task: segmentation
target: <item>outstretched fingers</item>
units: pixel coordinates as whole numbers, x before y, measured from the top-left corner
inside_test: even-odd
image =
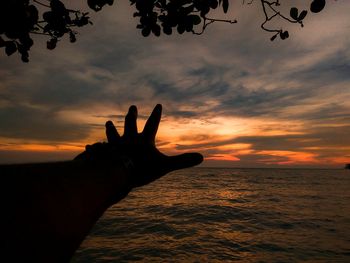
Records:
[[[166,159],[168,159],[166,163],[168,171],[169,170],[170,171],[182,169],[191,167],[199,164],[203,161],[203,157],[201,154],[197,153],[185,153],[175,156],[171,156]]]
[[[118,134],[117,130],[114,125],[112,121],[107,121],[105,125],[106,129],[106,133],[107,139],[109,143],[117,143],[119,140],[120,139],[120,135]]]
[[[154,141],[159,125],[161,118],[162,110],[162,106],[161,104],[157,104],[153,110],[145,125],[143,132],[143,135],[149,140]]]
[[[124,138],[125,137],[129,138],[136,137],[137,133],[137,107],[133,105],[131,106],[130,107],[128,113],[125,118],[124,134]]]

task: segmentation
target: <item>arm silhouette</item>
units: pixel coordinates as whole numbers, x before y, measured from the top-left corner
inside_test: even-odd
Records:
[[[1,247],[0,257],[6,258],[10,262],[67,262],[96,222],[109,207],[124,198],[134,188],[148,184],[174,170],[190,167],[201,163],[203,159],[202,155],[195,153],[187,153],[176,156],[167,156],[159,151],[155,145],[155,138],[161,117],[162,106],[158,104],[154,109],[140,134],[137,130],[137,106],[131,106],[125,118],[124,135],[120,136],[112,122],[108,121],[106,125],[107,143],[97,143],[86,146],[86,150],[80,154],[72,161],[49,163],[13,165],[0,165],[1,185],[1,203],[2,207],[1,224],[2,230],[1,243],[6,245]]]

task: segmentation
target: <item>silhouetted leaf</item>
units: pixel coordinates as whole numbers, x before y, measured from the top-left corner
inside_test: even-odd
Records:
[[[194,11],[194,5],[189,5],[191,6],[184,7],[182,13],[185,15],[187,15]]]
[[[17,51],[17,47],[14,41],[6,41],[5,44],[5,51],[8,56],[9,56],[16,52]]]
[[[29,55],[27,54],[28,55],[23,55],[22,53],[21,58],[22,62],[28,63],[29,61]]]
[[[201,23],[201,18],[197,15],[192,15],[190,16],[192,20],[192,23],[195,25],[197,25]]]
[[[163,27],[163,32],[168,35],[171,35],[172,33],[172,28],[170,27]]]
[[[300,21],[302,21],[306,16],[307,15],[307,11],[305,10],[303,10],[300,14],[297,20]]]
[[[289,32],[287,31],[283,31],[285,32],[281,31],[280,34],[280,38],[283,40],[287,39],[289,36]]]
[[[222,0],[223,8],[224,13],[227,13],[229,5],[229,0]]]
[[[25,46],[29,48],[28,49],[32,46],[34,42],[33,41],[30,37],[28,33],[27,35],[25,35],[20,38],[19,37],[19,41]]]
[[[298,20],[298,9],[296,7],[292,7],[290,10],[290,15],[294,20]]]
[[[179,24],[177,28],[177,30],[179,34],[183,34],[184,33],[186,29],[184,24]]]
[[[47,42],[47,49],[51,50],[55,49],[55,48],[57,44],[57,38],[53,38],[48,41]]]
[[[75,35],[72,31],[69,33],[70,41],[72,43],[76,42],[76,36]]]
[[[212,9],[216,9],[218,5],[218,1],[216,0],[210,0],[210,6]]]
[[[145,37],[149,36],[151,31],[152,30],[148,27],[146,27],[142,29],[142,35]]]
[[[65,15],[68,11],[66,9],[64,5],[61,1],[57,0],[51,0],[50,3],[51,9],[52,11],[57,13],[61,15]]]
[[[326,2],[325,0],[314,0],[311,4],[310,8],[311,12],[316,13],[317,13],[323,10],[325,6]]]
[[[89,7],[93,10],[96,11],[96,12],[101,10],[103,8],[99,5],[98,1],[99,2],[98,0],[88,0],[87,2]]]
[[[187,32],[191,32],[193,29],[193,25],[192,20],[190,23],[186,23],[185,25],[185,29]]]
[[[18,45],[18,51],[21,55],[21,60],[26,63],[29,62],[29,56],[28,49],[26,49],[26,47],[22,45]]]
[[[158,38],[160,35],[161,29],[159,25],[157,24],[156,24],[152,26],[152,30],[153,34],[157,36]]]
[[[39,14],[38,9],[33,5],[29,5],[31,6],[28,6],[27,12],[28,18],[28,22],[29,22],[31,26],[33,26],[37,23],[39,18]]]
[[[43,19],[49,23],[51,23],[54,19],[53,13],[50,11],[46,11],[48,12],[44,12],[43,15]]]
[[[28,0],[6,0],[1,4],[0,13],[0,35],[4,34],[7,39],[14,43],[8,48],[8,54],[12,54],[14,45],[23,57],[23,62],[28,59],[27,53],[33,44],[30,34],[33,33],[48,35],[47,48],[54,49],[60,38],[69,33],[69,42],[75,42],[77,34],[72,28],[81,27],[92,23],[88,14],[80,11],[65,7],[64,2],[67,6],[71,1],[61,0],[44,0],[45,4],[38,1]],[[148,36],[152,33],[157,36],[160,36],[161,30],[168,35],[172,34],[176,27],[177,33],[192,32],[198,34],[202,34],[206,27],[213,22],[221,21],[222,22],[234,23],[233,21],[217,18],[211,18],[209,24],[204,24],[201,31],[196,32],[195,26],[201,24],[208,14],[219,6],[222,7],[224,14],[228,12],[230,0],[128,0],[136,9],[134,13],[134,17],[139,17],[140,21],[136,28],[141,29],[142,36]],[[307,11],[303,10],[300,14],[296,6],[290,9],[290,19],[278,12],[283,10],[272,9],[272,14],[279,15],[282,20],[286,20],[290,22],[298,22],[303,28],[303,19],[307,16]],[[112,0],[86,0],[89,7],[95,11],[99,11],[106,5],[111,5],[115,2]],[[319,12],[325,7],[325,0],[310,0],[311,4],[310,8],[312,12]],[[290,34],[286,31],[281,31],[269,39],[273,42],[279,34],[282,40],[288,38]],[[280,1],[262,1],[275,5],[276,7],[281,5]],[[6,47],[6,40],[0,38],[0,47]],[[277,32],[278,29],[274,28],[265,31],[273,32]]]

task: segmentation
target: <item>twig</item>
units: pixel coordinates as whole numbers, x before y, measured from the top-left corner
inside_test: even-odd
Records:
[[[33,0],[33,2],[34,2],[45,7],[50,8],[52,8],[50,6],[40,2],[41,1]]]
[[[221,22],[226,23],[233,24],[237,23],[237,20],[233,20],[219,19],[214,18],[202,17],[203,19],[203,23],[202,30],[199,32],[194,31],[196,30],[192,30],[192,33],[196,35],[202,35],[206,29],[209,25],[215,22]]]

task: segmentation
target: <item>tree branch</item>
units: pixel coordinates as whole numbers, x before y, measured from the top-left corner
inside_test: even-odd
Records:
[[[206,29],[209,25],[214,23],[215,22],[221,22],[225,23],[234,24],[238,22],[237,20],[231,20],[221,19],[211,18],[204,16],[206,17],[202,17],[203,19],[203,23],[202,30],[199,32],[194,31],[196,30],[192,30],[192,33],[196,35],[202,35]]]
[[[32,1],[42,6],[49,8],[52,8],[50,6],[40,2],[41,1],[34,0]]]

